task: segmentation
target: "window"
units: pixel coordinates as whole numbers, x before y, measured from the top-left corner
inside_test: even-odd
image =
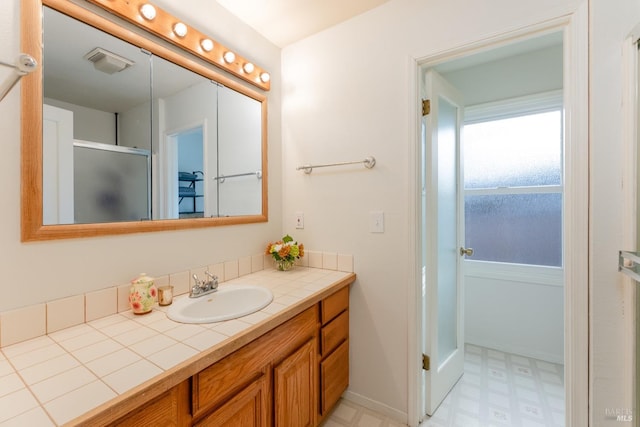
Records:
[[[539,97],[522,99],[479,107],[470,107],[465,119],[463,145],[465,213],[465,245],[474,249],[473,260],[562,267],[562,220],[563,166],[562,156],[563,122],[561,98],[556,94]]]

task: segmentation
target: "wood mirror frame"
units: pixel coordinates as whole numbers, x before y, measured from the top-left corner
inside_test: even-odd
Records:
[[[22,0],[21,25],[22,51],[34,57],[38,63],[42,65],[42,22],[43,6],[47,6],[124,40],[137,45],[163,58],[215,81],[261,102],[262,122],[262,214],[256,215],[225,217],[139,221],[83,224],[43,225],[43,171],[42,167],[43,155],[42,145],[43,137],[43,81],[42,66],[22,79],[21,122],[21,238],[22,242],[112,235],[158,231],[180,230],[227,225],[268,222],[267,169],[267,96],[248,88],[189,57],[189,51],[185,49],[186,53],[180,53],[141,33],[66,0]]]

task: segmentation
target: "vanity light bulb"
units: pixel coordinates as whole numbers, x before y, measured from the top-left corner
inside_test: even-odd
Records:
[[[156,17],[156,10],[154,6],[150,4],[146,3],[148,4],[143,4],[140,9],[140,12],[143,17],[147,20],[151,21],[152,20]]]
[[[182,37],[186,36],[187,32],[187,27],[184,23],[180,22],[179,22],[174,25],[173,30],[173,31],[178,37]]]
[[[260,76],[260,80],[264,83],[266,83],[270,81],[270,77],[269,73],[265,72],[263,72]]]
[[[201,41],[201,46],[204,51],[209,52],[214,49],[214,44],[212,40],[208,39],[205,39]]]
[[[254,71],[255,68],[253,64],[249,62],[248,62],[243,65],[243,69],[245,73],[250,74]]]
[[[228,63],[232,63],[235,59],[235,55],[233,52],[229,51],[227,51],[223,56],[225,62]]]

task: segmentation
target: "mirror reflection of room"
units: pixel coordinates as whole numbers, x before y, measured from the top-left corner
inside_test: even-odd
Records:
[[[262,114],[260,102],[140,48],[45,6],[44,10],[43,93],[43,225],[93,223],[248,215],[259,215],[262,210]],[[223,170],[225,175],[242,175],[228,179],[218,179]]]

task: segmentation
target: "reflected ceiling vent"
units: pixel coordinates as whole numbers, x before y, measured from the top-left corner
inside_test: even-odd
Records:
[[[94,63],[94,67],[98,70],[108,74],[113,74],[121,71],[133,65],[134,61],[128,59],[101,48],[97,47],[86,54],[84,58]]]

